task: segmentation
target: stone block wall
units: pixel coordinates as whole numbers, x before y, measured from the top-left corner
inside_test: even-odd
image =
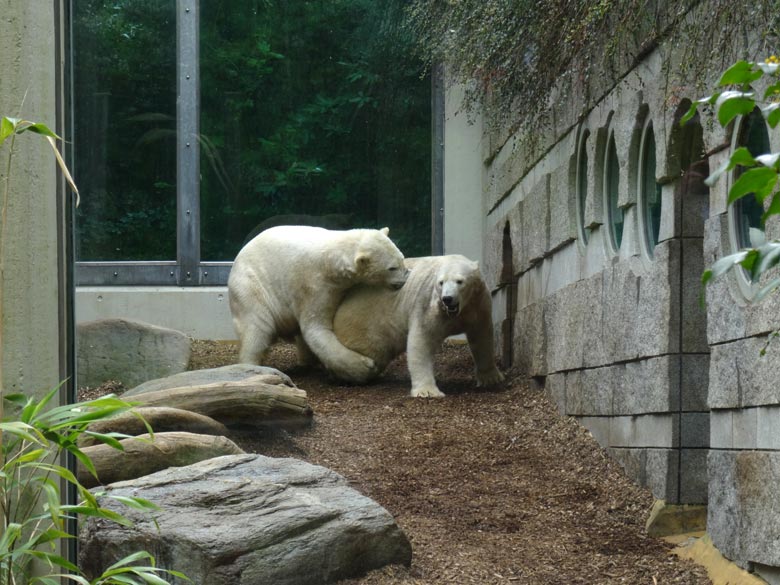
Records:
[[[733,177],[726,177],[710,188],[702,180],[731,155],[739,125],[723,130],[707,111],[682,128],[678,120],[701,91],[670,75],[676,54],[673,29],[655,49],[617,69],[578,83],[564,76],[555,95],[568,96],[568,101],[551,100],[551,110],[544,114],[543,133],[528,137],[531,121],[520,119],[511,124],[516,131],[484,135],[483,205],[486,210],[483,272],[493,293],[496,345],[503,361],[538,381],[562,414],[577,418],[624,467],[629,475],[668,503],[708,503],[708,533],[725,555],[774,583],[780,583],[780,489],[777,482],[780,452],[780,339],[761,357],[768,335],[780,326],[780,300],[777,295],[760,303],[751,302],[749,288],[734,273],[702,289],[700,275],[714,260],[734,250],[734,226],[726,196]],[[657,237],[647,245],[648,220],[642,192],[644,135],[651,123],[655,142],[655,180],[661,203]],[[620,246],[611,244],[606,149],[613,139],[618,161],[618,189],[614,195],[624,220]],[[738,58],[754,58],[757,48],[739,36],[721,56],[727,64]],[[719,9],[714,1],[693,2],[685,22],[694,22]],[[713,88],[724,65],[717,64],[707,84]],[[587,174],[578,177],[582,148],[587,158]],[[771,134],[772,151],[780,150],[780,135]],[[780,227],[769,225],[767,232],[777,238]]]

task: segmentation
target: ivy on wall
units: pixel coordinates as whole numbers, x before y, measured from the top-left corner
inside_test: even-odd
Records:
[[[533,116],[548,106],[551,94],[564,76],[570,85],[579,84],[586,99],[598,99],[598,84],[618,79],[664,40],[674,49],[664,55],[668,87],[672,88],[681,83],[694,88],[701,87],[736,58],[753,57],[739,52],[748,50],[748,33],[762,35],[761,46],[753,49],[776,52],[780,19],[780,0],[756,0],[750,3],[737,3],[732,0],[683,0],[672,2],[659,0],[412,0],[407,12],[409,25],[416,34],[418,51],[429,65],[438,62],[446,62],[449,82],[463,83],[466,87],[465,108],[472,112],[479,108],[485,115],[489,128],[514,126],[521,117]],[[587,108],[589,104],[580,102],[576,107]]]

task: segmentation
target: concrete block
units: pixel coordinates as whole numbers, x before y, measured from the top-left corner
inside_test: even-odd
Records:
[[[554,254],[548,257],[541,263],[540,280],[541,295],[547,296],[581,279],[581,258],[580,251],[576,243],[571,242],[558,249]]]
[[[624,415],[676,411],[679,403],[679,360],[677,356],[668,355],[627,363],[621,366],[625,371],[622,385],[614,389],[613,413]]]
[[[614,388],[622,384],[622,370],[620,366],[582,370],[580,383],[581,409],[581,414],[588,416],[612,415],[612,399]]]
[[[638,484],[644,486],[646,485],[646,469],[647,449],[610,448],[608,450],[610,456],[618,462],[623,468],[626,475]]]
[[[574,370],[566,373],[565,377],[566,383],[566,415],[579,416],[584,415],[582,385],[582,370]]]
[[[604,312],[610,310],[602,303],[603,287],[603,279],[600,274],[578,282],[577,309],[582,312],[584,338],[582,342],[582,364],[586,367],[599,367],[614,361],[608,354],[605,346],[606,339],[604,332]]]
[[[647,449],[644,486],[648,488],[656,498],[672,503],[678,503],[678,479],[679,449]]]
[[[619,263],[603,272],[603,294],[601,301],[604,307],[602,317],[602,330],[605,352],[611,362],[633,360],[639,355],[637,325],[637,302],[639,298],[640,277],[625,263]],[[657,315],[656,319],[664,317]]]
[[[680,452],[679,497],[678,503],[683,504],[706,504],[708,495],[708,474],[707,461],[708,449],[687,449],[683,448]]]
[[[736,476],[736,458],[737,452],[712,450],[708,456],[708,474],[710,478],[708,493],[708,518],[707,523],[708,533],[712,539],[713,543],[724,556],[733,560],[742,558],[742,547],[740,521],[742,514],[742,502],[738,492],[738,480]]]
[[[572,196],[574,181],[571,171],[575,168],[573,164],[558,166],[549,176],[550,199],[549,204],[550,209],[549,244],[549,250],[556,250],[575,240],[577,236],[576,213],[576,199]]]
[[[580,281],[548,297],[544,314],[547,337],[547,357],[548,367],[551,372],[571,370],[583,368],[583,347],[598,335],[598,330],[592,333],[585,331],[585,316],[582,310],[583,295],[587,281]]]
[[[680,416],[680,443],[682,448],[708,448],[710,445],[710,412],[701,412],[699,413],[682,413]]]
[[[579,417],[578,420],[592,435],[597,442],[603,447],[609,447],[610,425],[610,417]]]
[[[551,374],[545,378],[545,387],[544,392],[549,401],[557,406],[558,412],[563,416],[567,413],[565,412],[566,402],[566,375],[562,373],[557,374]]]
[[[713,346],[710,359],[708,405],[712,409],[734,409],[741,407],[741,396],[739,380],[737,358],[737,350],[731,344]]]
[[[502,285],[491,293],[491,301],[492,323],[500,323],[509,316],[507,313],[507,300],[509,288],[505,285]]]
[[[708,531],[714,544],[728,558],[776,567],[780,566],[780,548],[777,544],[780,540],[780,501],[777,490],[777,479],[780,475],[780,453],[765,451],[711,451],[708,462],[710,482],[709,496]]]
[[[733,430],[733,410],[712,410],[710,413],[710,447],[713,449],[732,449],[734,445]]]
[[[780,451],[780,407],[776,406],[756,408],[757,414],[756,428],[757,426],[756,448],[760,449],[775,450]]]
[[[681,366],[681,386],[680,390],[682,411],[703,411],[708,409],[707,400],[709,381],[710,353],[704,354],[684,354],[679,357]]]
[[[662,186],[661,198],[662,202],[661,211],[661,217],[659,233],[659,242],[663,242],[671,240],[675,238],[679,232],[679,216],[677,208],[679,200],[676,196],[677,183],[667,183]],[[656,136],[656,143],[658,146],[658,141]]]
[[[734,411],[732,420],[733,446],[734,449],[756,449],[758,442],[758,409],[754,408],[748,408]]]
[[[655,249],[655,258],[649,270],[644,273],[641,279],[637,304],[637,316],[635,321],[639,356],[651,356],[672,353],[679,353],[680,303],[679,287],[680,283],[679,273],[680,251],[679,241],[674,240],[659,243]]]
[[[542,263],[529,269],[520,275],[517,281],[517,308],[520,309],[544,300],[542,270],[544,263]]]
[[[780,403],[780,386],[777,382],[777,372],[780,368],[780,351],[769,351],[764,357],[759,354],[765,343],[765,338],[747,338],[728,343],[713,346],[710,364],[710,387],[708,403],[711,408],[736,408],[748,406],[770,405]]]
[[[545,324],[545,312],[546,302],[540,301],[517,312],[514,322],[513,345],[513,364],[531,376],[544,376],[548,374],[548,361],[547,356],[548,336]]]
[[[701,280],[701,275],[704,269],[702,243],[702,239],[682,239],[682,262],[681,266],[682,284],[682,293],[681,312],[682,325],[681,332],[683,353],[708,353],[706,310],[701,302],[703,291]]]
[[[489,290],[495,290],[501,283],[502,269],[503,233],[504,227],[509,218],[503,217],[496,217],[491,225],[490,220],[485,230],[484,245],[484,255],[480,266],[480,270]]]
[[[549,249],[550,201],[549,175],[544,175],[531,189],[522,202],[522,228],[519,251],[520,257],[519,271],[524,271],[530,266],[540,261],[546,254]]]
[[[177,330],[195,339],[224,340],[237,340],[237,335],[234,329],[229,308],[227,286],[184,287],[164,286],[85,286],[76,288],[75,299],[75,314],[79,324],[93,321],[111,319],[123,319],[154,324],[161,327]]]
[[[610,446],[619,447],[673,448],[679,445],[678,425],[679,415],[675,414],[649,414],[637,416],[618,416],[610,418]]]
[[[745,337],[747,329],[746,317],[742,308],[745,304],[734,279],[734,275],[730,274],[711,280],[706,287],[707,327],[707,337],[710,344],[719,344]],[[725,214],[712,217],[706,221],[703,249],[704,261],[704,266],[711,266],[714,261],[730,252],[727,215]]]

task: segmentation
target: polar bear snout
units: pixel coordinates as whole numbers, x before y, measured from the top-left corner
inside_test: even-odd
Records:
[[[448,296],[442,296],[441,299],[442,306],[445,312],[449,315],[453,315],[458,313],[460,308],[459,302],[456,297]]]
[[[393,290],[398,290],[402,288],[406,282],[408,278],[410,271],[406,269],[399,270],[395,268],[391,268],[391,272],[397,274],[396,278],[388,283],[389,288]]]

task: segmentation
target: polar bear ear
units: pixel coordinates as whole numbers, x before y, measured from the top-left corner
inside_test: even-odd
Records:
[[[385,227],[379,230],[383,235],[388,236],[389,232],[389,227]]]
[[[356,255],[355,260],[355,265],[358,272],[362,272],[370,265],[371,259],[370,255],[364,252],[361,252]]]

